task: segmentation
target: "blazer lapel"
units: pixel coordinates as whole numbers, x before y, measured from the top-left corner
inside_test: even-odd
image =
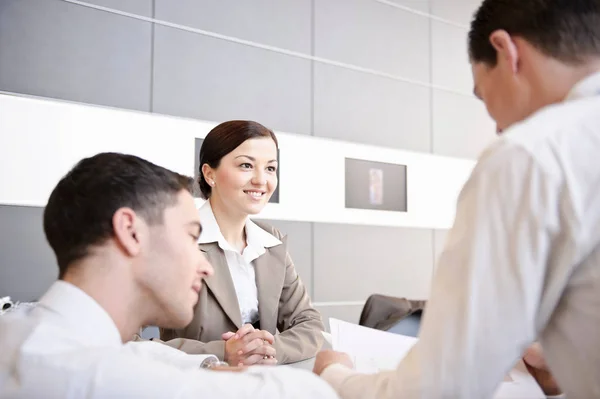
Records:
[[[287,251],[286,236],[281,240],[283,244],[268,248],[264,254],[257,258],[254,262],[258,296],[260,323],[261,329],[275,334],[277,327],[277,318],[279,307],[279,301],[284,283],[286,268],[286,257]]]
[[[210,243],[208,244],[199,244],[199,249],[203,251],[208,260],[214,268],[214,275],[204,280],[210,290],[223,310],[239,330],[242,326],[241,315],[236,293],[224,253],[219,247],[217,243]]]

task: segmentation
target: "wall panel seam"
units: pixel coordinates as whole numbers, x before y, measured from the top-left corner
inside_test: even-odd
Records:
[[[471,98],[475,98],[471,91],[463,91],[414,79],[404,77],[377,70],[356,65],[316,56],[248,40],[191,27],[166,21],[130,13],[77,0],[59,0],[69,3],[134,19],[188,32],[247,46],[294,57],[327,65],[334,66],[358,72],[402,82],[428,88],[431,88]]]
[[[432,20],[463,29],[468,30],[469,26],[464,25],[454,21],[437,16],[431,13],[431,8],[429,13],[414,9],[410,7],[401,5],[392,1],[388,0],[373,0],[379,3],[387,5],[404,11],[427,18],[431,21]]]

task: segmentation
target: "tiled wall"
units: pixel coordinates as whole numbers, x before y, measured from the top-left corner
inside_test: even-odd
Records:
[[[319,146],[323,138],[361,144],[366,149],[374,146],[472,160],[493,137],[494,127],[481,104],[472,96],[472,84],[466,49],[467,24],[478,0],[216,0],[98,0],[74,3],[62,0],[0,0],[0,91],[219,122],[228,119],[254,119],[278,131],[307,136]],[[375,292],[417,298],[427,298],[436,258],[443,245],[445,229],[416,227],[409,223],[395,226],[370,225],[368,218],[359,224],[328,223],[319,219],[268,220],[290,235],[291,252],[301,276],[310,288],[314,301],[324,314],[356,322],[366,296]],[[54,261],[41,232],[41,208],[28,206],[26,197],[22,203],[0,202],[0,296],[9,295],[21,300],[35,299],[56,276]],[[320,162],[326,169],[328,160],[306,157],[305,163]],[[451,171],[439,175],[440,182],[454,178]],[[3,143],[10,143],[10,131],[2,130]],[[162,133],[174,141],[178,131],[169,131]],[[300,161],[291,168],[306,168]],[[443,206],[451,199],[438,198]]]

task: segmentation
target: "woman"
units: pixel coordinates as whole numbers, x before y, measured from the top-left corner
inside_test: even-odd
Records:
[[[213,354],[232,365],[291,363],[313,357],[321,347],[323,326],[320,314],[312,307],[308,294],[295,269],[287,249],[286,238],[276,229],[268,225],[251,221],[249,215],[257,214],[264,208],[277,186],[277,139],[272,131],[253,121],[228,121],[217,126],[204,138],[199,157],[199,184],[203,197],[207,200],[199,211],[202,225],[199,246],[215,269],[215,275],[205,280],[206,284],[200,292],[193,322],[183,330],[161,330],[161,338],[170,345],[192,354]]]

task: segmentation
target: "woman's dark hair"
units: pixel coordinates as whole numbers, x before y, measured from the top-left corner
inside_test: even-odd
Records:
[[[211,187],[205,179],[202,170],[202,165],[207,164],[213,169],[218,167],[222,158],[231,152],[248,139],[259,138],[271,138],[275,143],[276,147],[278,147],[277,139],[273,131],[258,123],[253,121],[239,120],[232,120],[220,124],[211,130],[205,138],[202,144],[199,155],[199,175],[198,182],[203,198],[208,199],[211,194]]]

